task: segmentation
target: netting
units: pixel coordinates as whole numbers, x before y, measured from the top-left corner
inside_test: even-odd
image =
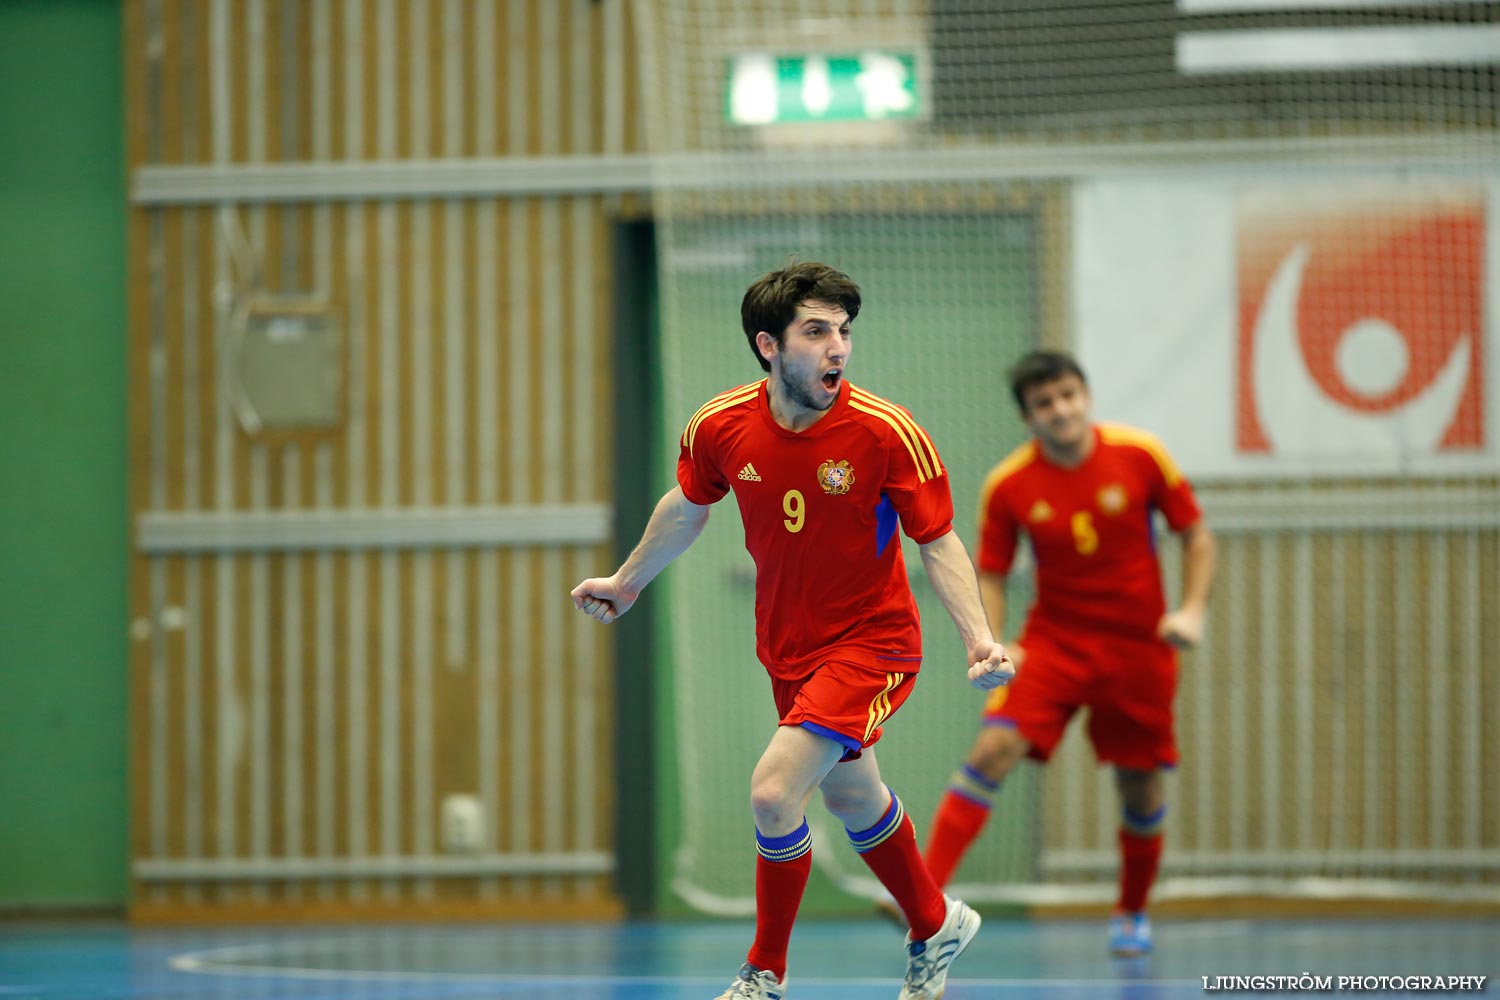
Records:
[[[1310,4],[1284,0],[978,3],[955,0],[643,0],[636,5],[654,170],[668,447],[700,402],[758,376],[737,328],[738,299],[751,280],[795,255],[842,266],[865,290],[850,379],[909,408],[933,436],[950,470],[961,535],[972,550],[977,491],[984,472],[1025,438],[1002,375],[1019,353],[1040,343],[1074,348],[1090,373],[1097,415],[1158,433],[1196,484],[1221,548],[1207,642],[1185,658],[1177,711],[1183,766],[1170,783],[1166,857],[1157,896],[1276,894],[1500,900],[1500,672],[1500,425],[1497,386],[1495,209],[1500,189],[1495,80],[1500,4]],[[768,684],[753,654],[753,571],[733,509],[720,509],[694,551],[671,569],[681,834],[673,885],[694,906],[741,913],[752,904],[748,773],[775,725]],[[1107,901],[1114,897],[1116,792],[1076,726],[1046,771],[1024,767],[1008,780],[990,824],[955,876],[972,900]],[[924,835],[928,817],[973,735],[981,700],[963,681],[963,653],[911,550],[907,555],[925,624],[926,664],[916,693],[888,728],[880,763]],[[875,888],[833,819],[814,804],[815,862],[855,894]],[[1025,571],[1011,582],[1009,636],[1031,596]],[[1163,543],[1169,596],[1178,592],[1177,546]]]

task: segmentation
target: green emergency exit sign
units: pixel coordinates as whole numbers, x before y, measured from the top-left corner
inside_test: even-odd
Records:
[[[727,118],[734,125],[909,119],[920,117],[922,112],[915,52],[869,52],[856,55],[841,56],[745,54],[729,60],[727,78]]]

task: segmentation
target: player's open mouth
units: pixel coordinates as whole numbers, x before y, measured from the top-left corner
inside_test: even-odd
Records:
[[[842,376],[842,369],[832,369],[822,375],[822,381],[825,387],[831,391],[835,391],[839,388]]]

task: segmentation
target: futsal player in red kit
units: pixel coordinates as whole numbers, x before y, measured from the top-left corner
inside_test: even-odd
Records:
[[[1019,671],[1014,684],[994,691],[985,704],[982,728],[936,811],[924,857],[936,881],[944,885],[984,825],[1002,781],[1024,754],[1044,763],[1053,753],[1073,712],[1088,708],[1088,732],[1099,762],[1114,765],[1123,808],[1118,837],[1121,861],[1119,897],[1109,932],[1110,951],[1121,956],[1143,955],[1152,949],[1146,903],[1161,857],[1165,811],[1163,772],[1178,763],[1172,715],[1178,675],[1176,649],[1194,646],[1201,638],[1214,562],[1214,542],[1188,482],[1158,440],[1142,430],[1091,421],[1089,392],[1082,369],[1068,354],[1039,351],[1021,359],[1010,372],[1011,390],[1033,438],[993,468],[980,491],[978,564],[980,588],[988,619],[998,632],[1004,621],[1006,575],[1011,570],[1020,531],[1028,535],[1036,563],[1036,600],[1010,653]],[[1185,543],[1182,604],[1169,612],[1164,601],[1152,521],[1157,510]]]
[[[907,579],[898,528],[918,544],[925,571],[963,638],[973,685],[989,690],[1009,682],[1014,669],[990,632],[967,551],[951,527],[953,512],[948,476],[933,442],[906,410],[848,382],[844,375],[852,353],[851,326],[861,307],[860,289],[844,274],[826,265],[803,261],[766,275],[749,287],[741,303],[742,328],[766,378],[719,394],[694,413],[681,436],[676,486],[660,500],[634,550],[613,576],[583,580],[571,593],[577,609],[605,623],[630,610],[645,586],[700,535],[712,505],[733,491],[756,568],[756,652],[769,675],[780,724],[752,773],[750,795],[757,849],[755,939],[737,976],[718,1000],[783,1000],[789,938],[811,867],[811,837],[804,812],[814,792],[845,826],[853,847],[895,899],[910,925],[901,1000],[932,1000],[943,994],[949,966],[978,930],[980,917],[964,903],[944,896],[923,863],[910,818],[881,779],[873,748],[884,725],[910,694],[923,658],[918,613]]]

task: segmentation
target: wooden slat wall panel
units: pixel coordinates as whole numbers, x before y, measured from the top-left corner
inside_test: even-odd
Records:
[[[131,222],[132,511],[326,510],[608,502],[608,441],[597,438],[610,410],[610,219],[626,208],[621,199],[584,195],[543,199],[238,204],[136,209]],[[607,566],[608,548],[587,544],[541,548],[137,555],[133,564],[133,855],[140,862],[441,856],[438,804],[449,793],[477,794],[485,806],[486,854],[609,854],[613,846],[610,665],[599,635],[565,603],[573,578]],[[586,0],[130,0],[126,6],[131,166],[397,160],[635,152],[638,141],[627,4]],[[414,911],[600,913],[617,911],[608,874],[242,879],[137,877],[133,906],[138,917],[405,914]],[[326,299],[345,324],[345,421],[332,431],[246,434],[237,425],[222,386],[232,311],[252,296],[280,294]]]
[[[1172,788],[1167,871],[1174,875],[1223,876],[1254,874],[1456,878],[1494,883],[1494,845],[1500,842],[1500,809],[1484,782],[1500,759],[1495,672],[1485,667],[1500,656],[1500,625],[1491,606],[1500,586],[1500,536],[1491,528],[1436,528],[1419,531],[1283,531],[1222,534],[1208,644],[1185,658],[1177,711],[1183,770]],[[1113,787],[1100,776],[1085,739],[1063,744],[1056,763],[1058,794],[1045,798],[1044,870],[1054,878],[1113,870],[1118,807]],[[1176,545],[1163,561],[1177,591]]]

